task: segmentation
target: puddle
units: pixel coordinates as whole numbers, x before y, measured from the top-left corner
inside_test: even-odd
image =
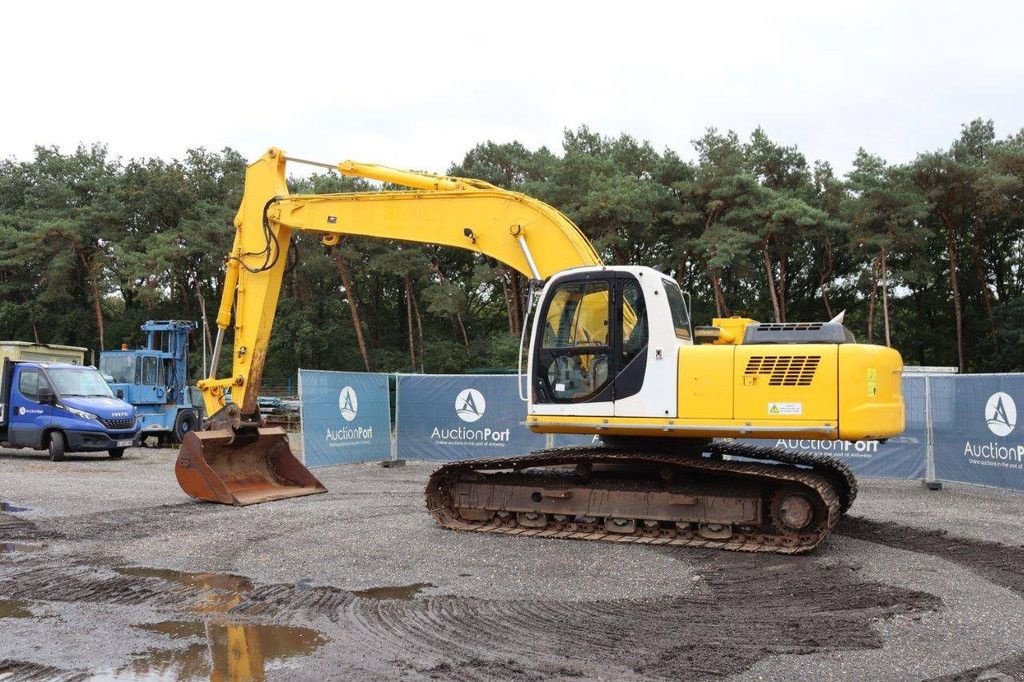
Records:
[[[123,566],[115,569],[120,574],[127,576],[159,579],[184,585],[238,593],[251,591],[253,587],[251,580],[243,576],[230,574],[201,572],[194,573],[168,569],[131,566]]]
[[[0,599],[0,619],[7,618],[31,618],[33,615],[30,609],[28,608],[29,602],[22,600],[6,600]]]
[[[31,511],[31,508],[25,507],[16,506],[8,502],[0,502],[0,511],[14,513]]]
[[[387,600],[411,600],[415,598],[419,592],[426,588],[434,587],[433,583],[416,583],[411,585],[399,586],[388,586],[371,588],[351,592],[356,596],[366,599]]]
[[[139,629],[167,635],[175,639],[195,638],[203,640],[180,649],[161,649],[149,651],[121,668],[94,673],[97,679],[146,680],[262,680],[267,668],[285,659],[309,655],[326,642],[326,637],[308,628],[272,625],[247,625],[192,621],[166,621],[158,623],[135,625]]]
[[[100,678],[147,680],[264,680],[265,666],[286,658],[307,656],[327,641],[323,635],[312,629],[292,626],[230,623],[211,621],[170,620],[161,622],[136,625],[138,629],[160,634],[176,640],[197,640],[180,649],[154,649],[133,660],[128,666],[98,674]],[[114,569],[122,575],[139,578],[154,579],[199,589],[195,601],[187,605],[193,612],[205,614],[224,614],[239,603],[253,588],[253,581],[243,576],[218,573],[195,573],[166,569],[131,566],[124,566]]]
[[[326,637],[311,629],[299,627],[272,625],[246,625],[191,621],[167,621],[134,626],[140,629],[167,635],[175,639],[194,638],[205,640],[180,649],[163,649],[151,651],[123,667],[100,675],[120,679],[155,680],[240,680],[263,679],[266,667],[288,658],[306,656],[312,653],[326,641]]]
[[[114,569],[119,573],[126,576],[157,579],[199,589],[201,592],[190,606],[193,611],[204,613],[224,613],[241,602],[243,595],[253,589],[252,581],[243,576],[218,573],[193,573],[167,569],[130,566],[124,566]]]
[[[43,550],[47,546],[44,544],[38,544],[19,542],[10,542],[0,541],[0,553],[29,552],[34,552]]]
[[[206,638],[206,624],[198,621],[164,621],[164,622],[135,625],[134,627],[151,632],[168,635],[173,638],[177,639],[193,637],[200,638]]]

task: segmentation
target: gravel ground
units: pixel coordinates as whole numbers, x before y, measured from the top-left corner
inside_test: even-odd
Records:
[[[173,477],[174,450],[130,449],[122,462],[89,455],[54,464],[39,455],[0,450],[0,544],[0,677],[202,679],[233,665],[262,666],[269,679],[372,678],[381,679],[649,679],[733,677],[745,679],[966,679],[1024,672],[1024,529],[1019,522],[1020,494],[966,486],[928,492],[919,482],[861,480],[861,495],[847,518],[819,550],[803,558],[455,533],[437,527],[423,509],[422,489],[433,465],[416,462],[398,469],[359,464],[315,471],[330,493],[243,508],[196,503],[182,495]]]

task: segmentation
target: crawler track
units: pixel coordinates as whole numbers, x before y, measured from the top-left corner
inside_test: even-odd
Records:
[[[612,542],[716,548],[735,551],[792,554],[808,552],[819,544],[851,505],[857,493],[856,480],[847,466],[833,459],[777,449],[724,442],[704,447],[704,455],[592,447],[546,449],[523,457],[475,460],[445,464],[431,475],[425,493],[428,510],[441,525],[454,530]],[[737,514],[746,513],[757,521],[701,523],[695,518],[675,522],[666,515],[688,505],[690,509],[721,509],[724,505]],[[797,530],[785,525],[776,500],[788,492],[797,492],[812,506],[811,521]],[[694,483],[690,485],[628,475],[630,470],[644,467],[654,471],[667,469]],[[632,496],[653,510],[651,516],[635,515],[624,518],[619,495]],[[626,476],[590,477],[588,472],[597,467],[626,469]],[[532,490],[534,506],[528,509],[520,504],[526,490]],[[597,511],[579,514],[580,505]],[[571,506],[576,513],[557,513]]]

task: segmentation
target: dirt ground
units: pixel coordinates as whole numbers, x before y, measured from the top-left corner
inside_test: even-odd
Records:
[[[866,480],[849,518],[811,556],[791,557],[457,533],[438,528],[423,509],[422,489],[433,465],[417,462],[398,469],[362,464],[316,470],[330,493],[240,509],[193,502],[181,493],[173,477],[174,451],[139,448],[117,461],[87,455],[53,464],[37,453],[0,451],[0,679],[197,679],[236,675],[277,679],[710,679],[999,679],[1024,673],[1024,529],[1019,520],[1024,496],[962,485],[931,493],[917,482]]]

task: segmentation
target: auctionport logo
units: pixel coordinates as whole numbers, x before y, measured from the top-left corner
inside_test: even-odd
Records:
[[[341,391],[339,395],[339,409],[342,416],[345,420],[351,422],[356,418],[358,411],[358,400],[355,391],[349,386],[345,386]]]
[[[484,414],[486,409],[486,402],[483,395],[477,390],[472,388],[468,388],[461,391],[458,395],[455,401],[455,408],[457,416],[463,421],[470,423],[475,422],[481,418]]]
[[[329,447],[342,447],[354,445],[363,445],[371,442],[373,437],[373,426],[367,426],[353,425],[332,429],[329,425],[326,429],[325,441]],[[350,386],[344,386],[339,394],[338,403],[340,413],[346,422],[352,422],[358,414],[358,399],[355,390]]]
[[[1012,397],[1004,392],[997,392],[990,397],[985,407],[985,415],[988,427],[996,436],[1004,437],[1012,433],[1016,425],[1017,415],[1015,403]]]
[[[450,428],[434,426],[430,438],[438,445],[505,447],[510,442],[511,428],[495,429],[489,427],[471,428],[460,426]],[[457,395],[454,405],[456,415],[464,422],[471,423],[480,420],[486,411],[486,400],[478,389],[468,388],[463,390]]]
[[[1005,441],[982,443],[974,443],[966,441],[964,451],[964,455],[971,464],[1016,469],[1024,469],[1024,444],[1006,444]],[[997,437],[1004,438],[1012,433],[1016,427],[1017,417],[1016,405],[1012,397],[1004,392],[996,392],[990,396],[985,405],[983,416],[990,431]]]

